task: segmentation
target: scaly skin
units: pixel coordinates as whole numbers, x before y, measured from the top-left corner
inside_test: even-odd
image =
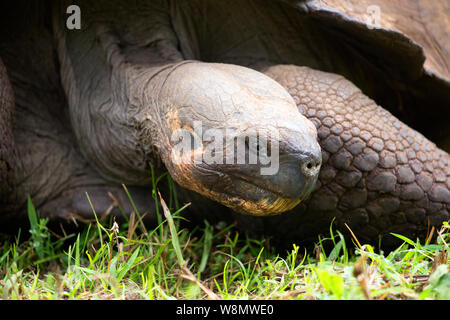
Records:
[[[284,215],[264,220],[266,230],[272,229],[278,223],[276,237],[300,238],[326,231],[332,219],[336,218],[336,224],[342,231],[345,223],[362,239],[374,239],[392,232],[397,232],[411,236],[425,236],[428,228],[439,225],[449,219],[450,195],[450,156],[420,134],[407,126],[362,93],[358,88],[341,76],[314,70],[304,67],[283,65],[268,68],[264,72],[284,86],[296,101],[299,111],[313,122],[317,126],[319,142],[322,148],[323,163],[317,186],[310,199]]]

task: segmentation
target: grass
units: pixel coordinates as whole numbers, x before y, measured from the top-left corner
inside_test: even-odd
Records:
[[[283,254],[278,253],[271,247],[269,239],[252,239],[238,232],[234,226],[221,223],[211,226],[207,221],[193,230],[181,229],[180,224],[184,207],[179,207],[172,180],[166,176],[172,185],[167,204],[157,189],[157,184],[162,178],[154,180],[152,196],[158,204],[159,225],[151,230],[142,223],[140,213],[136,210],[121,226],[113,219],[99,221],[93,207],[96,222],[87,225],[81,232],[63,237],[54,237],[49,229],[47,220],[40,218],[30,198],[28,202],[28,214],[30,222],[29,236],[19,231],[15,237],[0,234],[0,298],[7,299],[158,299],[383,299],[415,299],[419,300],[450,299],[449,249],[450,227],[448,223],[443,224],[434,243],[414,241],[401,235],[395,235],[405,242],[399,247],[390,253],[377,252],[369,244],[360,244],[356,235],[351,244],[347,243],[341,233],[330,228],[330,237],[318,239],[315,251],[308,252],[294,244],[291,249]],[[133,206],[132,198],[124,187]],[[331,244],[332,250],[325,250]]]

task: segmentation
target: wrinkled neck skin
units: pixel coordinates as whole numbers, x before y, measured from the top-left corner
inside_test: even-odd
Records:
[[[165,51],[165,46],[155,49],[153,63],[133,63],[133,57],[128,57],[119,47],[119,41],[108,28],[101,24],[96,24],[80,36],[69,34],[62,28],[57,28],[58,52],[61,63],[61,81],[67,95],[72,126],[82,153],[89,160],[91,164],[107,181],[137,185],[146,185],[151,181],[149,163],[157,164],[160,160],[159,149],[164,147],[161,143],[161,111],[156,98],[172,68],[182,61],[181,56],[167,57],[159,55],[157,51]],[[96,46],[92,46],[92,42],[96,42]]]
[[[151,185],[150,163],[155,164],[161,159],[172,176],[180,185],[220,202],[240,212],[261,215],[281,213],[292,208],[310,195],[316,181],[321,162],[321,154],[314,125],[298,112],[295,102],[283,87],[273,80],[259,72],[235,65],[185,60],[177,50],[176,37],[171,35],[170,26],[154,25],[155,30],[148,33],[153,37],[150,46],[136,48],[126,42],[104,24],[91,17],[93,21],[87,20],[85,29],[75,32],[67,31],[56,18],[55,24],[58,52],[61,64],[61,80],[67,96],[73,129],[81,151],[99,173],[108,181],[133,185]],[[277,167],[270,175],[261,174],[261,163],[236,165],[236,153],[231,164],[204,161],[203,157],[196,163],[180,161],[173,152],[179,141],[173,135],[181,130],[193,134],[199,122],[203,132],[220,132],[225,139],[232,135],[239,137],[247,136],[248,141],[243,148],[245,154],[251,154],[253,137],[262,133],[268,137],[276,131]],[[209,141],[197,143],[191,151],[193,157],[197,155],[204,156],[215,138],[210,137]],[[224,148],[217,148],[214,153],[225,153]],[[232,139],[225,142],[225,146],[235,143]]]
[[[154,162],[156,157],[161,157],[165,163],[168,161],[171,148],[170,138],[172,134],[172,130],[168,126],[167,121],[163,118],[167,116],[171,107],[177,109],[179,105],[174,106],[174,102],[170,101],[164,93],[165,86],[172,87],[172,75],[176,70],[189,63],[199,63],[195,61],[181,61],[177,62],[173,62],[154,67],[146,68],[137,68],[133,66],[126,66],[126,78],[125,82],[127,86],[126,92],[127,94],[126,99],[131,106],[135,106],[136,108],[134,113],[126,115],[128,125],[136,130],[136,135],[137,143],[146,150],[145,161]],[[142,178],[149,174],[147,169],[146,172],[142,172]]]

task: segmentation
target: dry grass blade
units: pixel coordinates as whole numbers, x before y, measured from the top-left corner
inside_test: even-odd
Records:
[[[117,248],[118,246],[118,241],[117,236],[119,231],[119,227],[115,220],[115,216],[114,218],[114,222],[112,228],[108,231],[112,231],[115,239],[116,239],[117,243]],[[112,259],[113,247],[113,241],[111,241],[110,244],[109,255],[107,273],[109,274],[110,272],[110,268]]]
[[[181,268],[184,274],[180,274],[181,279],[182,278],[193,282],[200,287],[201,290],[212,300],[220,300],[219,296],[218,296],[212,291],[201,283],[192,273],[186,266],[182,266]]]
[[[444,227],[439,231],[438,232],[438,236],[441,240],[445,247],[446,248],[448,248],[448,246],[445,240],[442,236],[442,232],[443,232],[445,227]]]
[[[127,238],[130,242],[132,240],[133,236],[138,225],[138,222],[135,223],[135,219],[136,215],[134,211],[133,210],[130,216],[128,228],[127,233]]]
[[[363,250],[361,245],[353,232],[350,228],[345,222],[344,224],[350,232],[352,236],[355,240],[358,246],[361,250]]]
[[[286,292],[285,294],[278,297],[277,299],[280,300],[284,300],[293,299],[297,298],[298,295],[303,294],[307,292],[305,289],[301,289],[297,290],[294,290]]]
[[[445,248],[441,248],[443,249],[439,251],[438,255],[436,255],[433,261],[432,267],[430,273],[430,275],[434,273],[438,267],[442,264],[446,264],[448,259],[448,253],[446,249]]]
[[[357,280],[362,289],[364,295],[366,299],[371,300],[372,300],[369,288],[367,282],[368,282],[368,278],[366,270],[366,263],[365,256],[361,256],[361,258],[355,263],[354,267],[353,274]],[[358,246],[361,251],[364,251],[360,243],[353,232],[347,224],[345,222],[345,225],[351,234]]]
[[[320,258],[321,250],[319,246],[316,246],[315,251],[315,267],[317,267],[320,260]]]
[[[431,243],[431,239],[432,240],[435,229],[434,225],[433,227],[432,225],[431,231],[428,233],[426,242],[427,244]]]
[[[361,287],[364,295],[366,299],[371,300],[371,296],[370,291],[368,287],[367,280],[366,266],[365,257],[361,255],[361,258],[355,263],[354,267],[353,274],[357,280]]]
[[[429,275],[405,275],[404,278],[406,279],[410,279],[414,282],[423,282],[421,283],[428,281],[429,277]]]
[[[442,228],[441,231],[437,231],[438,236],[441,240],[444,245],[437,255],[435,256],[430,273],[430,275],[434,273],[438,267],[442,264],[446,264],[448,259],[448,252],[447,250],[448,246],[441,234],[443,230]]]
[[[103,214],[101,217],[101,219],[105,219],[108,215],[109,216],[113,209],[119,206],[119,202],[118,201],[111,192],[108,192],[108,195],[113,201]]]

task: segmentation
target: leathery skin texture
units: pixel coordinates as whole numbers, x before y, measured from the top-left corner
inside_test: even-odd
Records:
[[[0,138],[0,199],[0,205],[3,207],[9,204],[10,199],[9,198],[14,185],[12,171],[12,167],[14,163],[14,142],[12,134],[12,122],[14,106],[14,98],[11,85],[9,81],[6,69],[1,59],[0,60]]]
[[[254,229],[263,229],[277,238],[288,238],[305,240],[309,237],[317,239],[317,233],[326,232],[334,218],[334,227],[346,232],[346,223],[361,240],[373,240],[380,236],[387,245],[395,237],[389,236],[390,232],[402,233],[412,237],[424,237],[431,226],[438,226],[449,218],[450,194],[450,177],[449,154],[439,149],[422,135],[407,126],[362,93],[358,88],[341,76],[296,66],[274,66],[263,71],[284,86],[293,97],[298,106],[298,110],[316,125],[322,152],[323,163],[317,185],[310,198],[288,213],[258,221],[247,217],[242,220],[254,220]],[[278,230],[273,234],[272,229]]]

